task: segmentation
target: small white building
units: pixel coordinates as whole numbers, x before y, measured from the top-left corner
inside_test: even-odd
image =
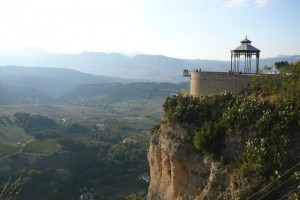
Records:
[[[88,193],[81,194],[80,196],[80,200],[94,200],[94,198],[92,194],[93,193],[88,192]]]
[[[136,144],[138,141],[129,137],[128,137],[124,139],[123,138],[123,143],[128,144]]]

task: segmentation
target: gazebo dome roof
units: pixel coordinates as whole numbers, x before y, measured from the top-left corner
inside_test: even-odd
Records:
[[[247,39],[247,35],[243,41],[242,39],[240,46],[239,46],[233,50],[230,51],[237,52],[260,52],[260,50],[251,45],[251,41]]]

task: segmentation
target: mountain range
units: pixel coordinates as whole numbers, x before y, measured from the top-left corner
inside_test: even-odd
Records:
[[[57,54],[49,53],[40,49],[32,48],[23,50],[10,50],[0,49],[0,66],[5,66],[9,65],[18,66],[32,66],[58,68],[66,68],[80,71],[86,73],[114,77],[119,77],[125,79],[133,79],[164,82],[177,82],[187,80],[182,77],[183,69],[201,69],[204,71],[228,71],[230,68],[230,61],[211,60],[191,59],[180,59],[168,57],[161,55],[153,55],[139,54],[131,57],[118,53],[86,52],[75,54]],[[282,56],[260,59],[260,69],[264,66],[271,66],[278,61],[282,61],[295,62],[300,61],[300,55],[295,55],[293,56]],[[227,58],[231,58],[229,54]]]
[[[105,76],[95,75],[84,73],[74,70],[63,68],[32,67],[6,66],[2,66],[4,67],[0,67],[0,84],[5,91],[27,91],[33,89],[42,92],[50,97],[55,98],[76,87],[81,84],[94,84],[117,83],[123,83],[130,82],[130,80],[124,79]],[[12,85],[15,89],[13,90],[8,90]],[[4,97],[3,93],[0,94]]]

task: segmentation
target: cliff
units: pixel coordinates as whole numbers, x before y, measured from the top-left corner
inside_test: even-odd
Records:
[[[231,194],[238,191],[242,188],[242,182],[225,168],[220,161],[216,161],[209,156],[198,152],[190,141],[191,139],[191,129],[188,125],[180,124],[164,123],[152,134],[148,156],[150,167],[150,171],[151,181],[149,186],[148,199],[158,200],[161,199],[179,200],[196,199],[222,199]],[[241,143],[231,137],[231,141],[227,141],[227,150],[231,155],[238,154]],[[257,178],[254,174],[252,178]],[[234,146],[235,150],[231,149]]]
[[[298,161],[300,153],[296,153],[298,148],[299,140],[295,134],[299,134],[299,126],[294,123],[298,116],[291,116],[294,111],[292,107],[288,108],[286,104],[274,104],[267,100],[258,100],[252,97],[234,97],[228,94],[222,95],[208,96],[202,99],[181,94],[167,98],[163,106],[163,115],[160,123],[153,128],[149,146],[148,159],[150,167],[150,175],[151,179],[148,191],[148,200],[185,200],[204,199],[208,200],[225,199],[256,199],[268,193],[267,200],[290,192],[289,188],[297,187],[298,183],[291,174],[295,172],[296,168],[285,178],[280,178],[280,174],[284,173]],[[288,186],[269,192],[271,186],[264,191],[260,190],[271,181],[278,178],[277,185],[283,182],[288,178],[293,179]],[[223,124],[221,134],[218,134],[218,128],[212,128],[217,126],[206,124]],[[201,135],[200,144],[196,135]],[[289,134],[292,126],[294,135]],[[211,127],[209,131],[206,127]]]
[[[193,199],[198,196],[199,190],[207,187],[208,180],[215,179],[214,175],[218,170],[218,164],[198,153],[197,153],[192,145],[184,142],[183,138],[189,135],[188,132],[187,127],[177,124],[163,124],[152,136],[148,156],[151,171],[151,180],[149,188],[148,199]],[[227,181],[226,175],[222,177],[225,185]],[[216,197],[216,193],[212,196]]]

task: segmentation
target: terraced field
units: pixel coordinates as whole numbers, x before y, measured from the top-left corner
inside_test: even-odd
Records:
[[[61,146],[54,140],[46,139],[48,140],[34,140],[36,139],[32,140],[25,145],[23,152],[37,154],[42,154],[47,155],[58,151],[61,150]]]

